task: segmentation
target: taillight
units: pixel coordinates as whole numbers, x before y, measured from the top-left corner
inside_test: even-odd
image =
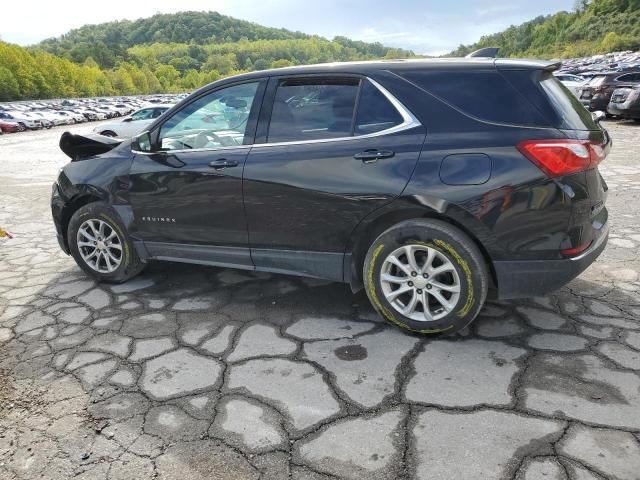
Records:
[[[606,156],[605,145],[589,141],[553,139],[549,140],[528,140],[518,143],[517,148],[520,152],[548,175],[554,177],[567,175],[596,167]]]
[[[561,250],[560,252],[563,256],[568,257],[575,257],[587,250],[591,245],[592,243],[591,241],[577,247],[566,249]]]

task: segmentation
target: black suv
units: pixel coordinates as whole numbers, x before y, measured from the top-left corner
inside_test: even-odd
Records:
[[[613,93],[609,104],[607,108],[607,112],[612,115],[618,116],[624,118],[632,119],[636,121],[640,121],[640,84],[632,88],[622,88],[616,89]]]
[[[452,332],[469,324],[480,310],[488,293],[502,299],[540,295],[561,287],[587,267],[604,249],[608,234],[605,184],[596,167],[609,151],[609,137],[576,98],[551,75],[558,64],[486,58],[364,62],[307,66],[249,73],[212,83],[189,96],[133,140],[63,134],[60,148],[71,157],[53,187],[52,210],[60,245],[87,273],[104,282],[123,282],[139,273],[149,260],[165,260],[309,276],[349,283],[354,291],[364,288],[377,312],[396,325],[422,333]]]
[[[593,76],[584,86],[580,87],[580,101],[591,111],[607,111],[607,107],[615,90],[622,87],[632,87],[635,85],[640,85],[640,72],[614,72]]]

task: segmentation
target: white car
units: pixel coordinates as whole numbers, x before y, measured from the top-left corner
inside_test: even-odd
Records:
[[[586,83],[585,79],[579,76],[571,74],[565,74],[561,73],[554,76],[569,89],[575,96],[579,98],[580,94],[580,88]]]
[[[33,116],[28,113],[23,112],[19,111],[2,111],[0,114],[0,119],[14,122],[20,124],[28,129],[39,129],[44,128],[43,119]]]
[[[154,121],[173,106],[168,104],[160,104],[144,107],[132,113],[132,114],[117,121],[102,124],[94,128],[94,132],[107,136],[123,138],[130,138],[142,132]]]

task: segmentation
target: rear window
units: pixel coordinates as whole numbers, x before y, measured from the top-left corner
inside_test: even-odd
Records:
[[[541,79],[540,84],[546,93],[549,101],[557,116],[561,118],[561,128],[581,130],[596,130],[598,127],[591,114],[571,92],[559,81],[550,73],[544,72]]]
[[[402,74],[405,78],[469,115],[485,121],[507,124],[539,126],[547,123],[538,111],[497,71],[436,71],[422,70],[406,72]]]
[[[481,120],[498,123],[523,126],[549,127],[563,129],[587,130],[598,129],[590,114],[566,87],[547,70],[521,70],[479,71],[441,71],[431,72],[427,70],[407,72],[403,76],[425,90],[437,96],[449,104],[466,113]]]

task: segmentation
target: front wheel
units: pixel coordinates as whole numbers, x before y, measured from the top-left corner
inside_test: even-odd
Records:
[[[67,232],[67,240],[72,255],[79,266],[87,273],[99,281],[111,283],[121,283],[137,275],[143,269],[144,265],[140,260],[126,231],[115,212],[104,203],[98,202],[85,205],[76,211],[70,220]]]
[[[473,321],[484,304],[488,288],[488,274],[484,259],[478,248],[468,236],[444,221],[419,219],[401,222],[382,233],[372,244],[365,259],[363,275],[366,292],[373,306],[385,319],[402,328],[414,332],[426,334],[437,334],[452,333],[462,329]]]

